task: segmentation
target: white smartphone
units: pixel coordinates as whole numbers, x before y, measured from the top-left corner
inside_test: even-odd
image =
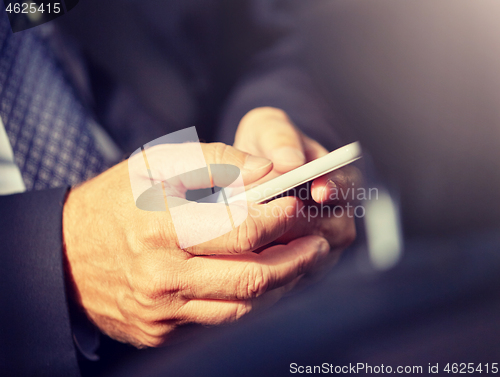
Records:
[[[218,201],[230,203],[240,200],[246,200],[251,202],[260,203],[266,202],[274,197],[291,189],[351,163],[362,157],[361,147],[359,142],[354,142],[338,149],[326,155],[301,166],[280,176],[259,185],[239,194],[229,197],[228,192],[224,193],[220,196]]]

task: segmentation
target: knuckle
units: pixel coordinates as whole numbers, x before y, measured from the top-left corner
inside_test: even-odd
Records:
[[[157,214],[150,215],[148,220],[140,232],[140,237],[137,241],[148,249],[155,249],[161,247],[177,247],[177,237],[175,237],[175,229],[173,229],[173,223],[161,213],[155,213]]]
[[[147,252],[147,251],[157,247],[164,241],[168,238],[164,229],[158,216],[154,215],[145,221],[140,224],[135,236],[133,240],[133,249],[134,253],[138,254],[142,254]]]
[[[159,305],[160,299],[159,295],[156,291],[145,288],[141,290],[137,289],[132,294],[137,307],[141,308],[141,318],[146,320],[150,318],[149,314],[153,312]]]
[[[254,219],[248,217],[246,221],[239,226],[235,231],[235,233],[232,232],[228,233],[227,242],[227,249],[229,253],[234,254],[239,254],[251,251],[255,248],[261,236],[261,232]]]
[[[142,300],[146,300],[151,301],[157,299],[161,294],[163,290],[162,287],[164,284],[164,277],[160,274],[155,271],[151,271],[151,269],[144,265],[141,272],[138,277],[135,278],[133,289],[134,296],[138,301]]]
[[[120,308],[123,316],[129,320],[137,323],[139,327],[142,326],[148,326],[154,324],[158,320],[162,319],[157,311],[157,307],[156,303],[152,300],[139,293],[133,292],[131,298],[127,299],[125,303],[126,305],[121,304]]]
[[[184,288],[180,274],[178,270],[174,268],[170,268],[166,262],[160,258],[143,258],[134,262],[134,267],[126,273],[126,277],[129,290],[136,302],[143,306],[148,307],[155,305],[161,301],[167,296],[175,294]]]
[[[156,272],[150,268],[149,263],[144,263],[142,258],[135,258],[132,268],[125,271],[125,277],[128,288],[134,298],[138,300],[150,297],[154,294],[156,283]]]
[[[215,143],[211,143],[212,148],[211,149],[212,153],[212,157],[215,164],[219,164],[223,162],[226,158],[228,153],[229,153],[229,146],[223,143],[217,142]]]
[[[163,274],[157,273],[149,278],[143,278],[132,287],[131,293],[136,306],[155,316],[157,311],[162,308],[168,298],[169,299],[173,295],[175,295],[178,290],[174,288],[175,286],[173,282],[167,282],[167,277]]]
[[[267,291],[271,285],[269,275],[265,273],[264,267],[259,264],[251,264],[246,266],[246,271],[243,276],[246,276],[241,280],[240,287],[240,292],[242,292],[244,299],[255,298],[259,297]]]
[[[280,216],[275,217],[276,225],[276,229],[279,234],[284,234],[294,226],[295,222],[295,221],[299,219],[297,217],[293,219],[292,219],[294,215],[293,213],[292,216],[288,216],[285,211],[280,211]]]
[[[141,338],[143,344],[149,347],[157,347],[162,345],[165,341],[169,332],[173,330],[172,326],[166,326],[160,323],[155,321],[156,322],[143,322],[139,325],[139,329],[141,333]]]
[[[141,308],[149,308],[153,305],[154,301],[152,298],[152,296],[151,292],[146,289],[142,288],[137,288],[132,291],[132,295],[135,302]]]
[[[151,307],[146,309],[142,309],[139,313],[138,318],[144,325],[152,328],[158,321],[161,321],[165,319],[165,314],[157,307]]]

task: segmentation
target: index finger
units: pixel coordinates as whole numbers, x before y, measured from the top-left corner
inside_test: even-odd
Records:
[[[222,203],[213,204],[191,203],[183,206],[184,216],[190,221],[180,228],[174,222],[179,240],[191,240],[196,237],[207,241],[201,243],[193,242],[187,242],[188,248],[181,244],[181,248],[194,255],[222,255],[247,253],[257,249],[275,240],[292,228],[298,219],[295,215],[303,205],[299,198],[292,197],[284,197],[266,204],[244,203],[237,202],[226,205]],[[233,224],[240,224],[238,227]],[[187,216],[185,211],[189,211]]]

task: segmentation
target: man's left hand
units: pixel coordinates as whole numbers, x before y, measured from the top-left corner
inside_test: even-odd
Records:
[[[356,197],[352,195],[362,184],[362,177],[360,171],[351,165],[324,175],[314,180],[311,187],[310,199],[306,201],[307,206],[316,208],[306,208],[305,212],[297,215],[302,217],[291,230],[277,240],[277,242],[288,242],[292,239],[310,234],[319,235],[327,239],[332,250],[330,260],[332,265],[338,258],[342,250],[352,243],[355,238],[356,234],[353,210],[356,203]],[[270,159],[274,165],[273,170],[257,183],[269,180],[322,156],[326,155],[328,151],[316,141],[305,135],[295,127],[285,112],[279,109],[270,107],[255,108],[246,114],[241,120],[236,133],[234,146],[242,151]]]

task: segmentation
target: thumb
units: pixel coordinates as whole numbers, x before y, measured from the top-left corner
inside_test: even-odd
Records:
[[[235,147],[260,156],[264,156],[273,162],[275,170],[280,173],[284,173],[305,164],[306,160],[302,140],[302,136],[285,113],[279,109],[269,108],[260,108],[250,112],[241,120],[235,140]]]
[[[214,185],[221,187],[231,186],[232,179],[228,179],[233,176],[234,167],[240,168],[244,184],[248,185],[262,178],[272,170],[273,166],[272,161],[266,158],[255,156],[237,149],[231,146],[221,143],[215,143],[205,144],[201,143],[202,150],[207,164],[210,168]]]

